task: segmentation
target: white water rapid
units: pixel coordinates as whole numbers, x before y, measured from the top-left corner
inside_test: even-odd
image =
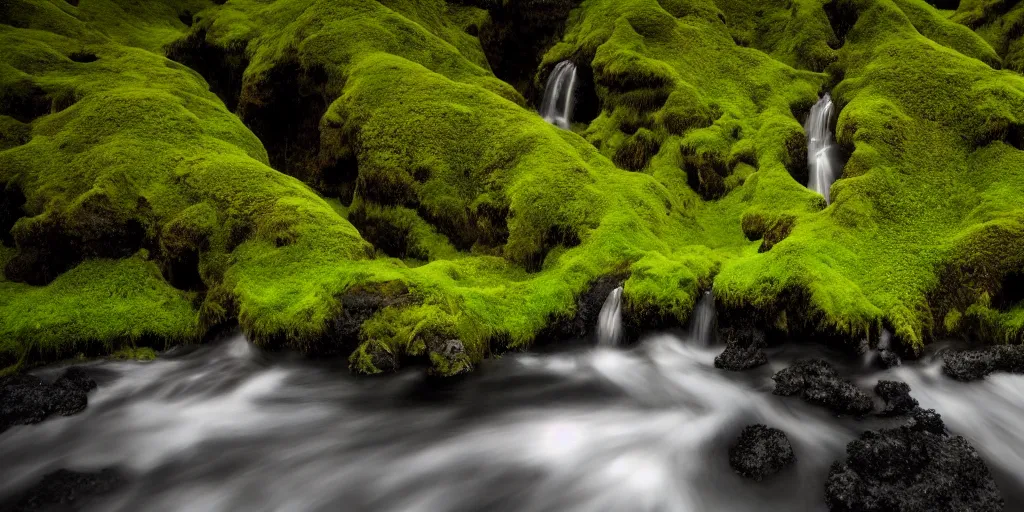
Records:
[[[561,61],[553,70],[548,80],[540,111],[540,113],[546,121],[564,129],[569,129],[571,125],[575,99],[575,94],[577,79],[577,68],[571,61]]]

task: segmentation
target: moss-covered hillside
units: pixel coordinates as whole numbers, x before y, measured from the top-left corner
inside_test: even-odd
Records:
[[[627,321],[636,329],[685,323],[700,292],[713,288],[725,322],[753,321],[780,334],[858,340],[891,328],[907,353],[942,335],[1020,343],[1024,327],[1024,82],[1019,8],[1000,1],[931,6],[921,0],[273,0],[11,0],[0,5],[0,362],[5,372],[64,357],[193,342],[236,320],[257,344],[349,357],[354,371],[377,374],[417,360],[431,363],[438,374],[459,373],[487,355],[584,333],[604,292],[623,282]],[[835,130],[848,159],[829,204],[807,188],[807,149],[802,123],[813,102],[828,90],[841,110]],[[565,58],[581,70],[576,123],[570,132],[548,124],[536,113],[547,76]],[[451,349],[448,339],[462,339],[464,352]]]

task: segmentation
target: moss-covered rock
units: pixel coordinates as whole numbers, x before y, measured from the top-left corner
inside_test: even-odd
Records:
[[[348,356],[354,370],[368,374],[394,370],[409,362],[432,363],[437,373],[455,373],[497,351],[529,347],[556,319],[574,319],[591,286],[602,276],[624,276],[624,314],[632,329],[681,324],[689,318],[698,294],[712,288],[726,317],[742,314],[767,331],[849,342],[891,328],[903,353],[914,354],[934,336],[949,334],[1018,342],[1024,327],[1020,290],[1024,125],[1024,79],[1012,72],[1017,8],[997,2],[964,2],[952,17],[922,2],[898,0],[769,1],[613,0],[511,2],[416,0],[231,0],[63,2],[15,0],[0,7],[0,242],[0,362],[7,370],[63,356],[192,341],[235,319],[257,344]],[[837,141],[850,154],[829,206],[806,187],[807,163],[803,116],[826,88],[838,106]],[[562,131],[531,111],[548,72],[567,58],[580,69],[580,124]],[[463,348],[456,363],[429,344],[459,339]],[[526,34],[529,47],[514,56],[511,49]]]

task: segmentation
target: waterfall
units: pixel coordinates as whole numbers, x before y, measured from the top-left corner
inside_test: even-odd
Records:
[[[692,318],[690,328],[691,339],[704,347],[712,344],[714,340],[715,330],[715,306],[713,293],[710,291],[705,292],[695,307]]]
[[[835,108],[830,96],[827,92],[812,108],[808,117],[805,129],[808,139],[808,157],[809,179],[808,188],[816,191],[824,197],[827,204],[831,204],[830,193],[830,187],[838,177],[836,173],[836,162],[833,156],[835,145],[834,139],[831,129],[831,123]]]
[[[617,287],[609,294],[600,311],[599,315],[597,332],[598,346],[616,346],[620,343],[622,336],[622,317],[621,308],[623,287]]]
[[[574,105],[574,97],[577,79],[577,68],[571,61],[561,61],[554,69],[549,77],[542,103],[540,113],[546,121],[564,129],[569,129],[571,124]]]

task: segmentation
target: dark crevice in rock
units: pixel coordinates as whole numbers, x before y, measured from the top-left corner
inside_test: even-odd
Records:
[[[1014,271],[1006,274],[1001,281],[997,293],[992,297],[991,301],[992,307],[1001,310],[1008,310],[1023,302],[1024,302],[1024,271]]]
[[[126,478],[116,470],[107,468],[97,472],[83,472],[61,469],[47,474],[37,483],[13,498],[6,504],[1,504],[0,508],[13,512],[68,511],[88,509],[89,504],[92,499],[115,492],[127,484]]]
[[[682,151],[683,168],[687,175],[687,183],[695,191],[699,193],[704,200],[714,200],[719,199],[727,193],[725,178],[729,176],[730,169],[723,155],[712,152],[700,153],[684,145]]]
[[[79,0],[65,0],[67,4],[77,7],[79,4]]]
[[[828,42],[830,47],[834,49],[839,49],[845,44],[847,35],[857,22],[859,14],[855,5],[852,0],[833,0],[823,6],[830,25],[837,40]]]
[[[237,113],[243,121],[264,144],[268,152],[273,167],[309,183],[315,183],[319,173],[320,122],[330,103],[326,90],[328,79],[327,71],[320,65],[304,66],[294,52],[280,60],[267,72],[246,80],[239,101]]]
[[[763,253],[769,251],[777,244],[789,236],[796,223],[795,216],[785,214],[769,218],[760,214],[746,214],[741,221],[741,227],[747,239],[752,241],[760,239],[762,243],[758,252]]]
[[[95,53],[88,51],[83,50],[81,51],[77,51],[70,54],[69,57],[72,61],[79,63],[89,63],[97,61],[99,58]]]
[[[112,204],[110,198],[104,195],[95,195],[85,200],[75,212],[67,214],[45,214],[23,222],[12,234],[18,250],[3,270],[9,280],[36,285],[46,285],[58,276],[86,259],[97,258],[123,258],[132,255],[148,243],[147,236],[151,215],[148,203],[140,197],[135,212],[127,213]]]
[[[188,10],[183,10],[178,15],[179,20],[185,25],[189,27],[192,27],[194,23],[194,18],[192,12]]]
[[[632,171],[641,171],[647,166],[652,158],[659,152],[661,145],[654,133],[646,129],[638,131],[617,149],[613,159],[615,164],[621,168]]]
[[[246,44],[242,43],[234,44],[225,49],[208,42],[206,28],[200,28],[187,36],[169,45],[166,50],[167,57],[194,70],[204,77],[208,83],[211,91],[221,98],[229,110],[236,111],[242,89],[244,72],[250,63],[245,51]]]
[[[938,9],[947,10],[957,10],[960,4],[960,0],[925,0],[930,4]],[[1011,5],[1016,4],[1016,2],[1008,1],[1004,2]]]
[[[23,123],[28,123],[40,117],[50,113],[52,106],[52,100],[45,90],[29,80],[19,80],[0,88],[0,115],[7,115]]]
[[[11,247],[15,247],[15,241],[11,231],[15,223],[26,214],[23,208],[26,202],[26,199],[19,186],[13,183],[9,184],[0,183],[0,217],[0,241],[4,246]]]
[[[544,239],[541,249],[526,259],[523,263],[527,271],[532,272],[537,272],[541,270],[544,262],[549,252],[557,246],[562,246],[566,248],[572,248],[577,246],[582,242],[575,228],[570,226],[555,225],[550,227]]]
[[[206,286],[203,280],[199,269],[200,261],[200,252],[196,249],[192,249],[184,252],[163,262],[163,273],[168,282],[177,289],[188,291],[196,291],[205,290]]]
[[[359,231],[362,237],[376,248],[391,257],[400,258],[407,258],[428,259],[423,255],[409,253],[409,241],[410,227],[396,224],[391,217],[384,215],[369,213],[363,208],[357,208],[350,212],[348,219]]]
[[[479,39],[492,70],[498,78],[510,84],[522,94],[531,105],[539,106],[544,91],[543,84],[535,83],[534,76],[546,51],[561,39],[570,12],[578,4],[579,0],[525,0],[513,2],[504,2],[497,0],[459,0],[458,3],[473,5],[488,10],[491,20],[479,29]]]

